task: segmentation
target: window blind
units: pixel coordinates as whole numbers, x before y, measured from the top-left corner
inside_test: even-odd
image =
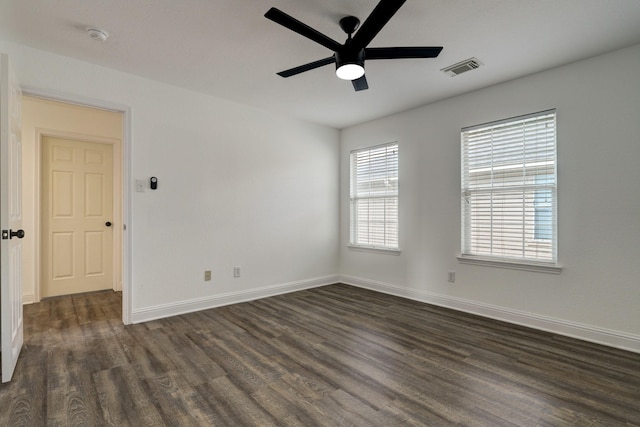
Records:
[[[350,157],[351,170],[350,201],[350,245],[387,249],[398,249],[398,143],[392,143],[374,147],[352,151]]]
[[[463,129],[461,133],[462,157],[462,255],[548,263],[555,263],[557,259],[557,191],[556,156],[556,110],[542,112]]]

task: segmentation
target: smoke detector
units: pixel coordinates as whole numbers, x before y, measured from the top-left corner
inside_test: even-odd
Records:
[[[473,70],[478,68],[483,64],[476,58],[470,58],[463,61],[457,63],[445,68],[440,70],[450,76],[456,76],[465,72]]]
[[[104,30],[93,27],[90,27],[86,29],[86,30],[90,37],[95,40],[104,42],[107,38],[108,37],[108,33]]]

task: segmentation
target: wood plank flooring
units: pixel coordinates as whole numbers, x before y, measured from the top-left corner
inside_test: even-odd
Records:
[[[52,299],[25,307],[25,345],[12,382],[0,386],[0,426],[449,426],[640,426],[640,355],[482,318],[344,285],[335,285],[124,327],[120,321],[121,296],[111,291]]]

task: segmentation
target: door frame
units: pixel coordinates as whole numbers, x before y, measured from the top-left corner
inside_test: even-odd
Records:
[[[43,217],[41,200],[42,192],[42,147],[44,138],[51,137],[97,144],[111,145],[113,149],[112,184],[114,191],[113,195],[112,216],[114,224],[124,224],[122,213],[122,154],[122,138],[115,140],[113,138],[88,135],[72,132],[60,131],[41,128],[36,128],[34,153],[35,159],[35,167],[34,176],[35,190],[34,194],[35,228],[33,233],[35,246],[34,256],[35,262],[35,271],[34,302],[39,302],[41,298],[42,284],[42,234],[41,229]],[[114,233],[113,238],[112,274],[113,280],[111,287],[114,291],[122,290],[122,233]],[[116,195],[116,187],[118,190]]]
[[[122,283],[122,320],[124,324],[130,324],[132,316],[131,281],[131,186],[131,110],[129,106],[83,97],[23,86],[23,95],[35,97],[92,108],[123,113],[123,132],[119,155],[114,149],[114,185],[120,185],[121,200],[114,200],[114,211],[117,209],[115,205],[120,204],[122,216],[121,221],[123,228],[122,238],[120,244],[121,265],[119,278],[114,270],[114,282]],[[34,188],[36,222],[35,223],[34,238],[36,247],[34,252],[36,269],[34,295],[35,299],[39,302],[40,290],[40,222],[41,218],[40,205],[40,161],[42,136],[61,136],[66,138],[87,140],[102,143],[109,143],[109,138],[88,137],[84,135],[38,129],[35,141],[36,145],[34,150],[35,162],[35,173]],[[115,178],[117,161],[121,166],[119,173],[120,182]],[[116,246],[116,240],[114,235],[114,251]]]

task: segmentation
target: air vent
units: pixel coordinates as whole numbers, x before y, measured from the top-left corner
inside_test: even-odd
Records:
[[[478,68],[483,64],[476,58],[470,58],[440,70],[450,76],[456,76],[465,72],[473,70]]]

